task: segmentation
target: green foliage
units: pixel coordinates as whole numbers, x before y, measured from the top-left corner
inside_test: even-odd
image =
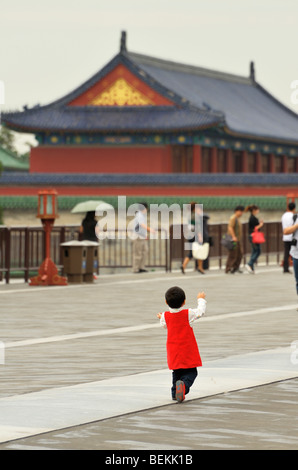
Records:
[[[15,137],[12,131],[1,125],[0,130],[0,146],[7,150],[8,150],[17,155],[17,153],[15,147]]]

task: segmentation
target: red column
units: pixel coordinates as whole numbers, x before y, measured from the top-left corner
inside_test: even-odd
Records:
[[[212,147],[211,152],[211,173],[217,173],[218,171],[217,153],[217,149],[216,147]]]
[[[166,173],[172,173],[173,171],[173,162],[172,153],[172,149],[171,145],[167,145],[165,149],[165,156],[163,168],[163,172]]]
[[[270,161],[269,165],[270,171],[270,173],[274,173],[276,172],[275,159],[275,155],[271,153],[269,156]]]
[[[242,154],[242,171],[243,173],[247,173],[248,171],[248,158],[247,151],[243,151]]]
[[[201,146],[199,145],[194,145],[193,148],[193,173],[201,173],[202,171],[202,163],[201,150]]]
[[[288,173],[288,157],[287,155],[283,155],[282,170],[284,173]]]
[[[261,173],[262,171],[261,157],[261,153],[260,152],[256,152],[256,173]]]
[[[233,171],[232,153],[232,150],[231,149],[227,149],[227,171],[228,173],[232,173]]]

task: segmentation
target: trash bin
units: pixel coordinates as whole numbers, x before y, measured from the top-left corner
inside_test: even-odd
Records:
[[[82,242],[73,240],[73,241],[66,242],[61,244],[62,250],[62,261],[64,269],[64,273],[67,277],[69,283],[81,283],[85,281],[83,277],[86,272],[87,248]]]
[[[92,283],[94,280],[94,275],[95,271],[97,274],[98,266],[98,249],[99,243],[87,240],[85,240],[81,242],[84,247],[85,247],[87,252],[86,257],[86,269],[84,275],[83,273],[83,278],[84,282],[88,283]]]

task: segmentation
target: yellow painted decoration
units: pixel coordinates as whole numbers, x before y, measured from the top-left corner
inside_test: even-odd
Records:
[[[141,106],[152,105],[153,103],[149,98],[140,92],[126,81],[125,79],[119,77],[112,85],[112,86],[102,92],[88,103],[89,105],[102,106]]]

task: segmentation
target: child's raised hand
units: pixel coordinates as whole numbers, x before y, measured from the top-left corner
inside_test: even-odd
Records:
[[[156,316],[158,316],[156,317],[160,319],[162,315],[162,313],[158,313]]]
[[[197,296],[197,299],[201,298],[205,299],[206,295],[204,292],[199,292]]]

